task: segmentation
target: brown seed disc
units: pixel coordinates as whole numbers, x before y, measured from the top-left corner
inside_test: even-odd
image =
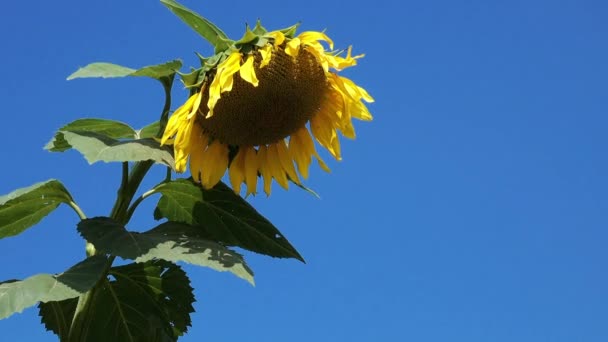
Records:
[[[295,59],[285,53],[282,46],[273,52],[270,63],[260,70],[261,56],[257,52],[254,65],[259,84],[257,88],[242,79],[238,73],[234,74],[233,90],[222,94],[214,109],[214,115],[208,119],[204,118],[207,112],[208,91],[203,97],[197,121],[210,136],[228,145],[256,146],[273,143],[290,135],[305,125],[318,110],[322,99],[328,88],[328,84],[324,71],[313,54],[302,48]]]

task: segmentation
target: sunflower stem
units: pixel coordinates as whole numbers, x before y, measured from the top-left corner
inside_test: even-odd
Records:
[[[167,182],[171,181],[172,173],[172,169],[169,167],[167,167],[166,169],[166,173],[165,180],[163,181]]]
[[[165,97],[165,101],[163,109],[161,113],[160,119],[159,121],[160,125],[159,130],[157,134],[157,138],[161,139],[163,135],[168,122],[169,112],[170,114],[171,98],[171,90],[175,75],[173,75],[161,78],[160,80],[162,84],[164,91]]]
[[[128,162],[122,163],[122,172],[121,183],[117,192],[117,197],[111,212],[110,217],[120,223],[125,225],[129,221],[136,207],[146,197],[152,194],[148,192],[144,194],[134,202],[129,211],[129,207],[142,181],[154,163],[152,160],[136,162],[130,172]],[[107,261],[104,267],[104,275],[94,287],[79,297],[76,309],[72,320],[68,337],[68,341],[73,342],[83,341],[86,336],[85,332],[90,323],[90,313],[93,309],[92,300],[96,294],[102,287],[103,281],[107,282],[107,275],[111,268],[116,256],[110,256]],[[163,77],[161,80],[165,95],[165,102],[161,114],[159,131],[157,135],[159,138],[163,135],[168,119],[171,103],[171,89],[174,78],[174,74],[169,77]],[[92,244],[86,243],[87,256],[91,256],[99,253]],[[82,219],[86,218],[82,212],[73,207]]]

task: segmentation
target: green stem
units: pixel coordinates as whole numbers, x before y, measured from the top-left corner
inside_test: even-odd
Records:
[[[166,173],[165,180],[163,181],[167,182],[171,181],[172,171],[173,170],[169,167],[167,167],[166,169]]]
[[[144,193],[134,201],[132,205],[129,208],[126,215],[126,220],[129,221],[134,213],[139,204],[148,197],[156,193],[156,189],[152,189]]]
[[[111,212],[110,217],[123,224],[127,223],[136,207],[145,197],[132,205],[133,210],[129,210],[129,206],[141,183],[147,173],[154,163],[152,160],[136,162],[129,174],[128,162],[124,162],[122,166],[122,178],[115,203]],[[78,303],[71,324],[68,339],[71,342],[78,342],[83,340],[86,336],[86,330],[90,323],[91,314],[90,313],[93,309],[91,303],[97,292],[103,287],[102,282],[107,282],[107,276],[116,257],[111,255],[107,261],[105,267],[104,275],[98,283],[91,289],[79,297]],[[161,115],[160,122],[160,127],[157,137],[162,137],[167,123],[171,104],[171,91],[174,75],[170,77],[165,77],[161,79],[165,94],[165,101]],[[87,254],[94,255],[96,252],[92,245],[90,249],[87,244]],[[80,217],[81,210],[76,210]]]
[[[120,223],[125,224],[128,222],[127,214],[129,206],[143,179],[146,174],[155,162],[149,160],[147,161],[137,162],[131,171],[128,177],[128,181],[125,187],[119,192],[120,194],[116,201],[111,213],[110,217]]]
[[[83,211],[81,209],[74,201],[70,201],[70,202],[66,203],[74,210],[81,220],[85,220],[87,218]]]
[[[174,78],[174,75],[170,77],[165,77],[161,78],[161,83],[162,83],[165,95],[165,101],[164,105],[159,122],[160,124],[159,130],[157,134],[157,138],[162,138],[167,124],[170,111],[171,103],[171,90]]]

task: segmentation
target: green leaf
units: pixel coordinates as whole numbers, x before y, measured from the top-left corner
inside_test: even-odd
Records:
[[[104,119],[92,118],[85,118],[76,120],[64,126],[56,133],[54,137],[44,148],[52,152],[62,152],[71,148],[68,142],[64,138],[62,131],[77,132],[92,132],[107,136],[114,139],[136,138],[136,132],[128,125],[122,122]]]
[[[160,122],[156,121],[144,127],[137,132],[137,137],[140,138],[152,138],[156,137],[159,131],[160,127]]]
[[[38,305],[39,311],[39,315],[41,318],[41,323],[45,325],[46,329],[55,333],[59,337],[60,341],[67,341],[71,324],[78,302],[78,298],[65,299],[67,300],[58,301],[40,302]]]
[[[144,263],[136,263],[112,268],[109,273],[111,279],[106,278],[93,289],[88,314],[84,319],[82,335],[72,336],[73,340],[95,342],[144,341],[148,342],[165,341],[177,341],[178,337],[184,334],[191,325],[190,313],[194,311],[192,305],[194,298],[188,277],[180,267],[162,260],[154,260]],[[78,299],[69,299],[59,302],[46,303],[40,306],[40,314],[47,329],[52,331],[64,340],[67,332],[65,322],[71,322]]]
[[[174,168],[174,161],[171,148],[167,146],[160,146],[160,143],[153,139],[149,138],[135,140],[121,141],[99,134],[91,132],[71,132],[63,131],[63,137],[68,144],[81,153],[90,164],[100,161],[107,162],[115,162],[138,161],[152,160],[158,163]]]
[[[86,66],[79,69],[68,77],[67,80],[71,80],[79,78],[114,78],[130,76],[144,76],[156,79],[160,79],[163,77],[170,76],[176,73],[181,67],[183,63],[179,60],[174,60],[168,62],[156,65],[146,66],[137,70],[130,68],[110,63],[100,62],[91,63]]]
[[[93,287],[101,277],[104,271],[107,258],[103,256],[94,256],[84,260],[70,268],[65,272],[57,275],[45,274],[38,274],[21,281],[13,281],[0,283],[0,319],[6,318],[15,313],[22,312],[24,309],[34,305],[38,302],[58,301],[79,296]]]
[[[114,64],[102,62],[96,62],[80,68],[75,72],[68,76],[67,80],[72,80],[78,78],[108,78],[123,77],[127,76],[136,71],[137,70],[126,67]]]
[[[61,182],[52,179],[27,187],[16,190],[7,195],[0,196],[0,239],[18,234],[37,223],[43,218],[55,209],[62,203],[70,203],[73,199]]]
[[[163,183],[156,187],[156,191],[162,194],[155,212],[155,219],[166,218],[171,221],[181,222],[195,226],[203,233],[226,245],[236,246],[269,256],[295,258],[304,262],[302,257],[274,225],[261,215],[246,201],[221,182],[212,189],[206,190],[189,179],[179,179],[174,181]]]
[[[181,60],[175,60],[164,63],[156,65],[148,66],[141,68],[127,76],[143,76],[150,77],[156,79],[160,79],[164,77],[170,76],[174,74],[181,68],[182,64]]]
[[[216,52],[226,50],[233,42],[222,30],[210,21],[173,0],[161,0],[161,3],[167,7],[185,23],[215,47]]]
[[[195,265],[209,267],[217,271],[228,271],[249,282],[253,285],[253,273],[240,255],[215,242],[200,238],[196,229],[184,224],[173,222],[164,223],[153,229],[143,233],[129,232],[119,223],[109,218],[99,217],[81,221],[78,225],[78,230],[84,238],[95,246],[97,250],[124,258],[142,262],[156,258],[174,262],[184,261]]]

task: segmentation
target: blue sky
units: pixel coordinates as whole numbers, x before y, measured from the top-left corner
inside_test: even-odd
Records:
[[[302,21],[302,30],[326,30],[338,46],[354,45],[354,53],[367,53],[357,67],[345,73],[375,96],[376,102],[368,107],[376,118],[372,123],[356,122],[357,141],[343,140],[343,162],[330,161],[331,175],[315,169],[307,184],[320,193],[321,201],[297,189],[286,192],[275,185],[272,197],[259,196],[251,202],[283,231],[308,263],[245,254],[256,275],[256,288],[233,276],[187,266],[196,293],[194,325],[183,341],[521,341],[608,341],[608,230],[607,83],[608,76],[607,5],[600,1],[398,1],[347,2],[312,0],[294,3],[273,0],[235,3],[184,0],[184,4],[201,12],[236,39],[242,34],[245,22],[254,23],[258,16],[269,30]],[[0,18],[3,123],[5,143],[1,146],[0,194],[50,178],[60,178],[89,217],[109,213],[121,169],[117,164],[88,165],[78,153],[51,154],[41,149],[56,129],[79,117],[102,117],[124,121],[138,128],[156,119],[162,104],[162,90],[152,79],[64,80],[79,67],[97,60],[137,67],[182,58],[187,66],[198,63],[193,51],[209,54],[212,49],[157,1],[39,1],[5,3]],[[39,225],[18,236],[0,241],[1,279],[23,278],[35,273],[62,271],[84,257],[84,244],[74,229],[78,219],[69,208],[63,206]],[[0,322],[3,340],[53,341],[55,337],[38,324],[37,310],[31,309]],[[149,227],[154,200],[148,200],[131,226],[132,230]],[[174,93],[176,103],[184,100],[186,94],[177,86]],[[162,177],[157,171],[144,185],[150,187]]]

